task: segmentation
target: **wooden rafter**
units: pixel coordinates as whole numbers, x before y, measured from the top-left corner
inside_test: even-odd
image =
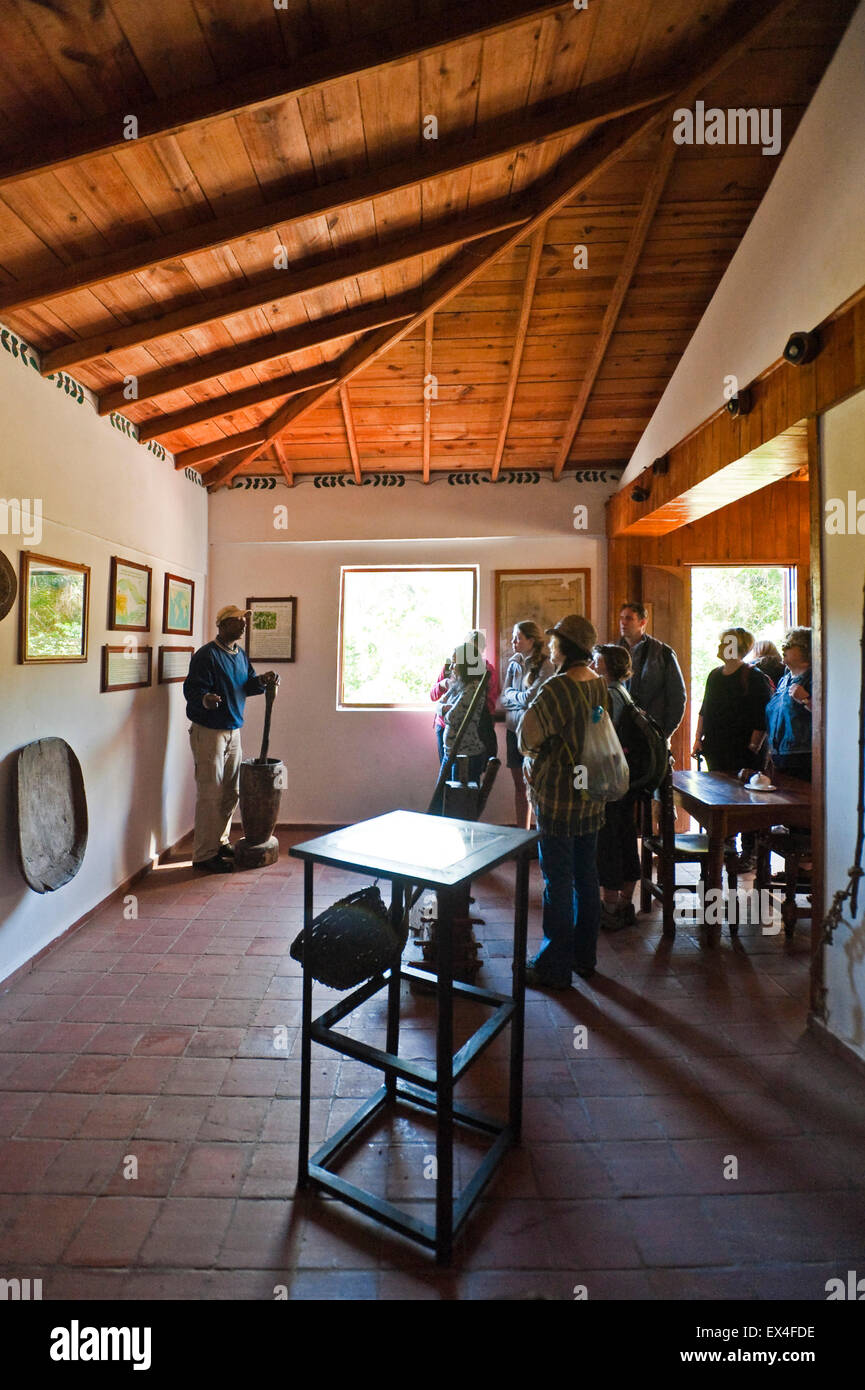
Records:
[[[422,479],[425,484],[430,482],[432,391],[432,369],[434,322],[434,315],[431,314],[425,321],[424,330],[423,398],[422,463]]]
[[[422,153],[389,166],[238,211],[53,270],[40,278],[0,287],[0,315],[98,285],[115,278],[147,270],[241,240],[321,217],[330,217],[372,199],[400,192],[432,179],[454,174],[473,166],[581,129],[588,132],[593,126],[657,102],[668,96],[674,82],[668,74],[629,85],[605,84],[581,92],[575,101],[557,104],[553,110],[485,123],[474,136],[429,143]]]
[[[142,422],[138,426],[138,441],[143,443],[153,439],[161,439],[179,430],[222,418],[235,412],[285,397],[297,395],[304,391],[336,380],[336,370],[331,367],[317,367],[290,375],[278,377],[238,392],[211,398],[170,415],[160,415]]]
[[[287,461],[282,440],[276,437],[273,441],[274,448],[279,465],[288,486],[293,488],[294,484],[294,475]]]
[[[333,83],[356,79],[367,73],[378,73],[459,42],[507,31],[565,8],[561,0],[473,0],[426,19],[413,20],[369,36],[323,50],[289,66],[275,67],[176,95],[169,100],[139,105],[133,113],[137,122],[136,147],[213,121],[242,115],[271,104],[298,98]],[[53,172],[75,161],[123,151],[129,147],[125,113],[116,112],[76,126],[57,128],[49,142],[42,136],[22,145],[0,167],[0,186],[35,175]]]
[[[622,264],[617,275],[612,294],[604,314],[601,330],[592,350],[588,366],[566,426],[562,442],[554,464],[553,477],[558,480],[562,472],[579,429],[592,391],[618,320],[640,258],[671,168],[676,149],[671,133],[667,131],[628,242]]]
[[[428,254],[449,249],[523,224],[527,219],[510,208],[499,206],[468,218],[453,218],[413,236],[400,235],[372,249],[342,248],[338,257],[290,272],[251,283],[227,293],[205,295],[199,301],[154,318],[112,328],[43,354],[42,375],[51,375],[91,360],[145,345],[158,339],[199,328],[232,316],[324,288]]]
[[[355,481],[360,484],[362,480],[356,434],[347,385],[343,383],[339,389],[339,398],[345,429],[351,463]]]
[[[529,256],[507,387],[499,435],[497,440],[491,476],[494,481],[498,478],[500,470],[519,376],[543,245],[547,221],[534,231],[530,244]]]
[[[348,381],[422,323],[494,263],[499,256],[523,239],[654,131],[670,120],[675,109],[687,104],[793,8],[799,0],[747,0],[694,51],[690,74],[675,95],[649,116],[629,116],[616,121],[563,162],[562,171],[552,181],[549,192],[527,225],[516,233],[490,238],[490,249],[483,254],[484,242],[462,251],[446,269],[435,277],[424,297],[424,306],[417,314],[391,332],[381,331],[345,354],[340,366],[340,382]],[[268,440],[314,409],[335,387],[325,386],[285,405],[268,423]],[[225,481],[257,458],[263,447],[261,443],[239,458],[226,460],[206,479],[209,486]]]
[[[137,383],[136,401],[146,401],[167,393],[297,352],[302,351],[410,318],[419,300],[418,294],[323,319],[233,348],[140,377]],[[119,386],[103,393],[99,398],[98,413],[104,414],[123,409],[130,401]]]
[[[446,267],[435,275],[423,295],[421,308],[395,330],[384,329],[349,350],[338,363],[340,382],[348,381],[425,321],[471,283],[503,253],[515,245],[609,167],[628,149],[643,139],[646,133],[640,116],[631,115],[620,120],[564,162],[564,170],[547,185],[540,210],[531,216],[527,225],[514,232],[503,232],[463,249]],[[225,473],[220,466],[219,481],[231,476],[256,458],[268,440],[310,411],[336,387],[323,386],[303,397],[289,402],[274,415],[267,426],[267,438],[242,457],[235,456]],[[216,473],[207,477],[208,485],[218,482]]]

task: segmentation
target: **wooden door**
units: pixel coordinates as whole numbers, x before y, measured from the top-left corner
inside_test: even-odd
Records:
[[[671,742],[676,768],[683,769],[691,768],[690,755],[691,742],[690,737],[690,670],[691,662],[690,641],[691,607],[690,572],[686,567],[666,567],[643,565],[641,571],[641,595],[643,603],[650,607],[650,616],[647,631],[653,636],[671,646],[677,655],[685,681],[688,700],[684,717]]]

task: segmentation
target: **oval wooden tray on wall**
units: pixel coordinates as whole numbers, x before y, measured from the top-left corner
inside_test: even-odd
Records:
[[[17,787],[20,859],[25,879],[33,890],[40,893],[55,891],[71,880],[77,874],[83,860],[88,836],[88,819],[84,782],[80,764],[72,748],[62,738],[50,737],[32,742],[20,750],[18,758],[18,782]]]

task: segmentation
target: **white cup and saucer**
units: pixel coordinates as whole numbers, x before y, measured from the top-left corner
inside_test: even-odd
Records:
[[[749,780],[746,784],[746,788],[751,791],[764,792],[770,792],[776,790],[776,788],[765,774],[757,771]]]

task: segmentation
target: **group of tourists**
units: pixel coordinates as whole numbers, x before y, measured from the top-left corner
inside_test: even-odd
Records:
[[[630,742],[636,714],[650,734],[667,744],[683,719],[687,700],[685,683],[675,651],[647,633],[648,611],[640,602],[626,602],[620,610],[618,640],[600,645],[595,627],[582,615],[570,614],[544,632],[533,621],[518,622],[512,631],[510,657],[500,693],[495,668],[485,659],[482,633],[473,630],[444,667],[430,693],[439,706],[436,721],[441,762],[450,763],[458,731],[462,730],[459,751],[469,754],[469,775],[476,778],[496,749],[492,715],[497,706],[505,719],[508,766],[513,776],[516,825],[527,826],[529,802],[536,821],[544,890],[542,947],[527,964],[527,983],[539,988],[568,988],[573,970],[586,979],[595,972],[599,929],[620,930],[636,922],[634,893],[640,878],[637,807],[642,791],[631,786],[617,800],[597,800],[578,775],[591,725],[606,710],[624,746]],[[739,774],[761,770],[811,780],[811,632],[800,626],[787,632],[780,653],[769,640],[757,642],[745,628],[731,626],[720,634],[717,666],[707,680],[692,752],[711,770]],[[463,729],[473,690],[487,672],[486,700],[477,702],[472,718]],[[752,864],[753,839],[744,836],[739,870],[745,873]]]

